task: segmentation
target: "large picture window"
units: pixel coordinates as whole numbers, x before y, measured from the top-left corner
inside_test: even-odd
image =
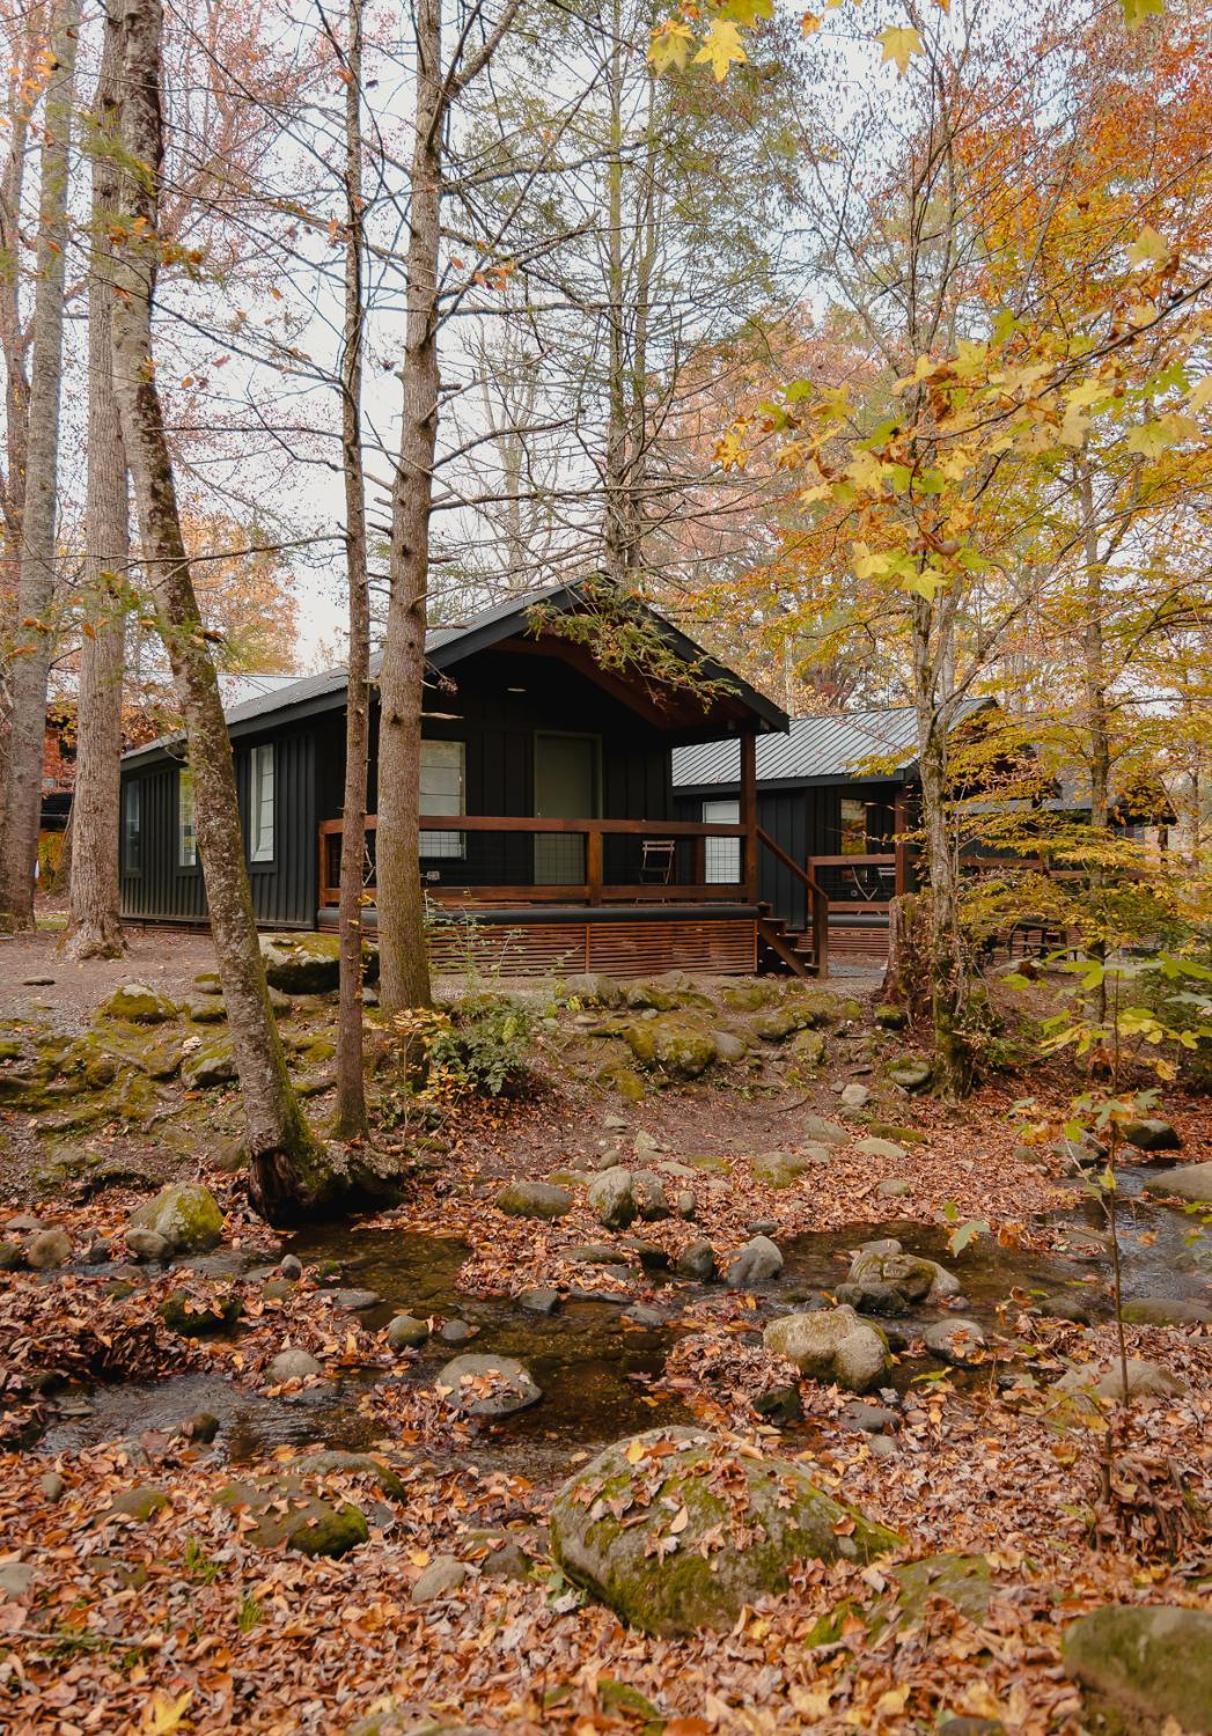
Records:
[[[131,779],[123,786],[122,853],[123,871],[128,874],[138,874],[141,866],[141,807],[142,785],[138,779]]]
[[[426,816],[462,816],[465,812],[465,744],[460,741],[423,740],[421,744],[420,786],[422,814]],[[464,857],[466,834],[458,831],[428,830],[420,833],[419,852],[421,857],[429,859],[455,859]]]
[[[187,768],[182,768],[178,774],[178,862],[180,867],[193,867],[197,865],[197,848],[195,822],[194,786],[192,772]]]
[[[250,771],[250,860],[255,863],[273,862],[275,853],[275,767],[274,748],[271,743],[252,748]]]

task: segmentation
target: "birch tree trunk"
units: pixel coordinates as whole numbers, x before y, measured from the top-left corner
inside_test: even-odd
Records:
[[[65,950],[76,959],[122,956],[124,945],[120,918],[119,833],[121,718],[129,538],[129,507],[126,465],[114,382],[111,325],[112,288],[109,232],[118,211],[119,181],[115,152],[121,39],[115,18],[107,14],[92,124],[96,145],[92,159],[92,227],[88,309],[88,414],[86,504],[85,613],[77,718],[77,770],[73,796],[69,926]]]
[[[270,1005],[247,873],[231,751],[215,671],[207,649],[182,532],[155,371],[151,316],[160,243],[157,225],[162,140],[160,47],[162,0],[118,0],[122,32],[121,144],[123,161],[139,167],[123,174],[123,235],[115,250],[113,321],[114,377],[139,516],[142,554],[185,725],[195,790],[197,838],[216,952],[246,1119],[252,1200],[271,1221],[285,1221],[319,1208],[331,1194],[331,1174],[307,1126],[287,1073],[284,1051]]]
[[[53,14],[51,48],[54,69],[45,95],[40,166],[39,225],[22,535],[4,808],[5,823],[0,844],[0,927],[10,932],[34,926],[34,879],[41,798],[47,685],[54,638],[51,616],[55,599],[58,459],[68,218],[67,212],[77,40],[80,0],[58,0]]]
[[[424,909],[419,868],[420,755],[433,473],[438,427],[437,291],[440,238],[443,94],[440,0],[416,0],[415,32],[417,59],[410,207],[411,230],[407,261],[407,302],[401,446],[393,484],[389,611],[380,679],[380,734],[378,764],[377,901],[381,961],[380,1002],[387,1013],[431,1004],[432,994],[424,934]]]
[[[362,453],[362,364],[365,316],[363,284],[364,258],[361,113],[363,0],[350,0],[344,71],[346,75],[346,229],[343,349],[341,370],[342,442],[345,496],[349,633],[346,725],[346,747],[339,915],[340,975],[336,1068],[337,1086],[336,1133],[348,1140],[366,1134],[362,999],[362,902],[369,731],[370,629],[364,475]]]

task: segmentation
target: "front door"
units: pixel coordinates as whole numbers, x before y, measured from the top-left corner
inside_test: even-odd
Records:
[[[600,746],[598,737],[558,733],[535,733],[534,809],[536,817],[586,819],[598,815],[598,769]],[[534,884],[539,885],[584,885],[586,875],[585,840],[583,833],[535,833],[534,844]]]

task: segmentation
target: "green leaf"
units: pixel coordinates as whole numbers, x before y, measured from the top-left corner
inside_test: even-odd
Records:
[[[978,1234],[989,1234],[990,1226],[986,1220],[970,1220],[953,1230],[949,1238],[949,1247],[952,1254],[960,1254]]]
[[[1165,10],[1165,0],[1121,0],[1125,23],[1129,31],[1135,31],[1143,22],[1146,17],[1151,15],[1164,16]]]

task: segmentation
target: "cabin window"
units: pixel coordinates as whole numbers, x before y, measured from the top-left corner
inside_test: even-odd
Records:
[[[708,837],[704,841],[705,880],[707,884],[738,884],[741,879],[741,839],[729,837]],[[706,824],[740,824],[740,803],[735,800],[710,800],[702,803],[702,821]]]
[[[139,874],[141,863],[141,799],[142,785],[138,779],[130,779],[123,789],[122,852],[124,873]]]
[[[272,862],[274,857],[275,811],[275,757],[272,743],[253,747],[251,754],[250,779],[250,858],[252,862]]]
[[[867,818],[867,806],[863,801],[850,798],[842,798],[840,804],[840,853],[847,855],[863,855],[868,853]]]
[[[193,772],[187,768],[182,768],[178,773],[178,861],[180,867],[194,867],[197,863],[197,846],[195,826],[195,810]]]
[[[423,740],[421,744],[420,784],[422,814],[426,816],[460,816],[466,813],[465,782],[465,743],[458,741]],[[427,830],[420,833],[419,851],[421,858],[438,859],[462,858],[465,854],[465,834],[459,831]]]

